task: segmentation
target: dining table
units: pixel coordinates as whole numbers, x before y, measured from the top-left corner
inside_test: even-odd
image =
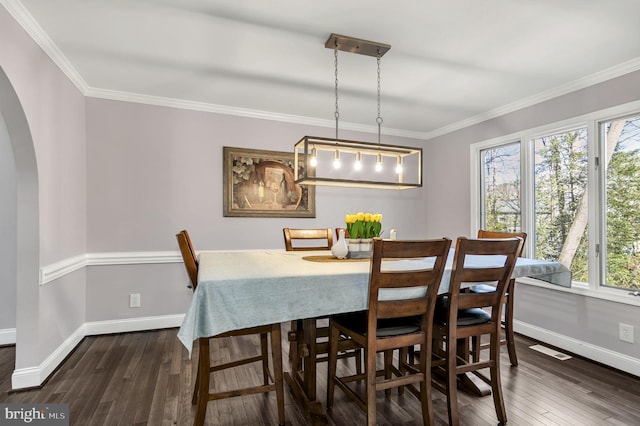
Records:
[[[290,340],[295,340],[301,354],[315,360],[315,318],[326,317],[336,314],[364,310],[368,308],[369,259],[336,259],[327,251],[288,251],[275,249],[271,250],[240,250],[204,251],[199,254],[198,284],[177,336],[191,356],[194,341],[230,331],[261,325],[302,320],[302,330],[290,334]],[[316,395],[316,377],[315,362],[299,363],[297,357],[293,357],[290,371],[284,373],[285,379],[296,397],[302,402],[314,424],[325,424],[324,410]],[[558,262],[518,257],[512,277],[542,277],[546,280],[570,281],[570,271]],[[413,259],[383,262],[383,267],[389,269],[413,269],[429,267],[434,259]],[[475,264],[480,267],[491,267],[501,263],[503,256],[467,256],[465,264]],[[455,250],[451,248],[438,293],[447,293]],[[389,290],[389,297],[398,297],[393,292],[406,290]],[[407,293],[404,297],[415,297],[416,294]]]

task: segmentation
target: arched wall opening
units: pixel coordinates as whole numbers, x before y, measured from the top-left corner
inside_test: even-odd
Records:
[[[31,368],[37,368],[40,363],[39,343],[39,227],[38,177],[34,145],[28,123],[20,101],[4,70],[0,66],[0,119],[10,142],[15,163],[16,197],[16,347],[16,370],[27,370]],[[14,373],[12,385],[16,389],[16,374]]]

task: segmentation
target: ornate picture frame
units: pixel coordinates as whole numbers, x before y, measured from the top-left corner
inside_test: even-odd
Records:
[[[223,147],[223,217],[286,217],[315,218],[316,214],[315,201],[315,187],[311,185],[295,185],[294,180],[294,153],[229,147]]]

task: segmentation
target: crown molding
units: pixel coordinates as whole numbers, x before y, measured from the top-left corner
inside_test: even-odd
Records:
[[[330,128],[335,128],[335,120],[322,119],[214,104],[209,103],[162,97],[89,87],[82,77],[19,0],[0,0],[0,2],[14,18],[82,93],[88,97],[169,107],[260,119]],[[449,133],[528,107],[623,75],[640,69],[640,56],[599,72],[594,73],[560,86],[474,116],[428,132],[420,132],[390,128],[383,128],[382,133],[386,135],[427,140]],[[377,126],[343,122],[340,129],[377,134]]]
[[[19,0],[0,0],[0,2],[10,14],[51,59],[78,89],[85,96],[89,87],[83,78],[66,57],[27,10]]]
[[[110,100],[136,103],[182,109],[244,117],[267,120],[329,128],[335,128],[335,120],[323,119],[251,109],[172,98],[95,88],[89,88],[85,94],[88,97]],[[425,139],[426,133],[390,128],[383,128],[381,133],[385,135],[420,139]],[[378,130],[377,125],[366,125],[348,122],[340,122],[340,129],[368,133],[377,134]]]
[[[640,70],[640,57],[631,60],[571,82],[500,107],[489,111],[432,131],[425,134],[425,139],[431,139],[446,134],[495,118],[571,93],[618,77],[636,71]]]

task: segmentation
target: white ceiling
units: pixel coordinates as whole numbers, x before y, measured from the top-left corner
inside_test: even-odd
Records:
[[[382,101],[383,133],[428,137],[511,110],[635,70],[640,68],[640,0],[412,0],[389,1],[375,0],[227,0],[0,0],[88,96],[144,100],[154,103],[172,102],[189,107],[332,126],[334,121],[334,51],[323,46],[331,32],[392,45],[391,49],[382,59]],[[373,57],[339,52],[339,101],[341,128],[376,128],[376,61]]]

